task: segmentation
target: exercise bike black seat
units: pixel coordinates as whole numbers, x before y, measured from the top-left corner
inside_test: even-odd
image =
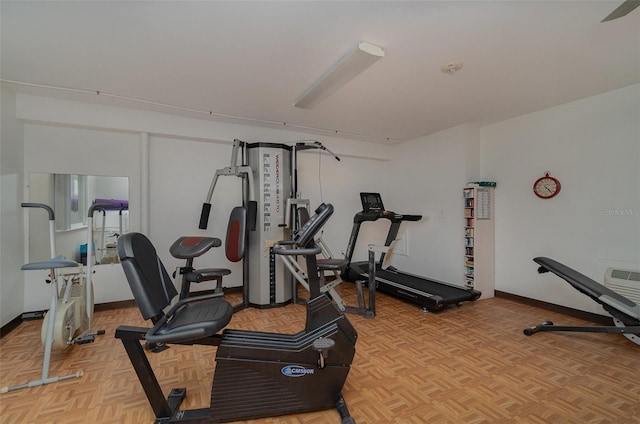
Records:
[[[71,268],[79,266],[78,262],[67,260],[63,255],[59,255],[55,257],[48,260],[35,262],[24,264],[21,268],[21,270],[42,270],[64,268]]]
[[[192,297],[178,301],[167,313],[162,312],[177,294],[175,287],[150,240],[145,235],[138,233],[128,233],[118,239],[118,254],[135,300],[144,319],[151,319],[156,325],[146,333],[145,340],[150,343],[181,343],[190,342],[209,337],[217,333],[229,323],[233,312],[232,306],[227,302],[219,298],[219,294]]]

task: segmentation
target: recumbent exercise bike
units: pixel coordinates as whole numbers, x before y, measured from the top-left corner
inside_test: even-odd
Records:
[[[131,233],[121,236],[118,241],[118,254],[136,302],[144,318],[153,320],[153,328],[122,326],[117,328],[115,337],[121,340],[141,383],[156,417],[156,422],[227,422],[337,408],[343,424],[355,423],[347,408],[341,392],[355,354],[357,331],[326,295],[321,294],[316,256],[321,250],[314,243],[314,236],[333,214],[333,205],[321,204],[314,215],[294,238],[294,244],[276,248],[277,254],[304,256],[309,271],[310,299],[307,304],[305,329],[295,334],[286,334],[227,329],[218,334],[231,320],[234,308],[218,293],[181,299],[164,314],[163,310],[178,293],[150,241],[141,233]],[[160,344],[197,344],[217,346],[216,361],[210,407],[191,410],[178,410],[187,389],[173,389],[166,399],[144,352],[141,341]]]

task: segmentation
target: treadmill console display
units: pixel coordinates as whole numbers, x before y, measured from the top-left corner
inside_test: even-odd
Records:
[[[385,211],[384,206],[382,202],[381,195],[378,193],[370,193],[362,192],[360,194],[362,206],[364,212],[375,211]]]

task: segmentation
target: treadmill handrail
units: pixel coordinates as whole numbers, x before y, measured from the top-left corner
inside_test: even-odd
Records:
[[[382,218],[390,220],[391,222],[414,221],[418,221],[422,219],[422,215],[410,214],[402,214],[391,211],[383,210],[372,210],[370,211],[361,211],[357,213],[354,217],[354,223],[360,223],[370,221],[376,221]]]

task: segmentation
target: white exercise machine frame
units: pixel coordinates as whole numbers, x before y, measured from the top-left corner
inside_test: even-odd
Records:
[[[50,270],[49,276],[52,289],[52,296],[49,310],[44,317],[41,334],[41,339],[44,346],[44,356],[40,379],[17,385],[0,388],[0,394],[22,389],[31,388],[79,377],[83,375],[83,371],[59,376],[49,376],[52,349],[64,349],[71,345],[89,343],[93,342],[96,335],[104,334],[105,330],[91,331],[94,304],[91,278],[93,257],[93,214],[96,209],[111,205],[101,204],[94,204],[89,208],[87,238],[87,266],[84,272],[82,264],[66,259],[61,255],[56,256],[55,237],[55,217],[53,209],[48,205],[40,203],[21,203],[23,208],[42,208],[48,212],[49,218],[50,260],[29,263],[22,266],[21,270]]]

